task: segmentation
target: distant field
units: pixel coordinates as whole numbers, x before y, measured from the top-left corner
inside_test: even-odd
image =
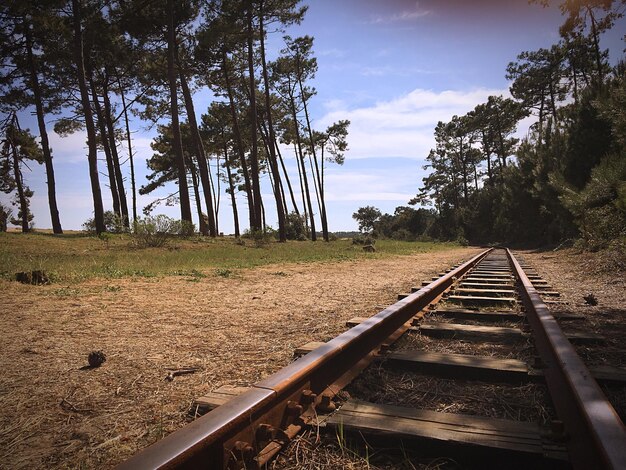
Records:
[[[95,277],[106,278],[118,278],[132,276],[147,277],[165,275],[203,276],[207,274],[230,275],[230,270],[271,264],[319,262],[364,259],[447,250],[458,245],[451,243],[406,242],[389,240],[381,240],[376,243],[376,253],[365,253],[360,245],[353,245],[350,239],[342,239],[328,243],[320,242],[290,242],[282,244],[273,242],[257,248],[252,240],[245,240],[245,245],[238,244],[234,238],[227,237],[214,240],[203,237],[172,240],[167,247],[140,249],[134,247],[130,235],[111,235],[101,239],[78,232],[55,236],[48,233],[24,234],[12,232],[0,234],[0,278],[13,279],[16,272],[38,270],[44,270],[53,281],[76,282]]]

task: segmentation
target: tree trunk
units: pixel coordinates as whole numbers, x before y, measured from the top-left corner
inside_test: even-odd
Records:
[[[206,155],[202,140],[199,131],[193,101],[186,77],[178,62],[180,80],[187,113],[187,117],[191,132],[194,145],[196,148],[196,153],[205,202],[207,210],[208,226],[208,234],[212,237],[217,237],[214,209],[212,187],[209,177],[209,172]],[[206,235],[206,231],[201,233]]]
[[[115,130],[113,121],[111,105],[108,94],[108,81],[109,77],[108,72],[105,75],[103,85],[104,113],[105,121],[107,128],[112,160],[115,171],[116,181],[120,204],[120,207],[124,225],[127,229],[129,226],[129,215],[123,175],[121,169],[120,161],[117,149],[117,145],[115,137]]]
[[[97,142],[94,122],[89,100],[89,95],[86,83],[83,53],[83,42],[82,35],[81,0],[72,0],[74,39],[74,48],[75,62],[77,70],[77,76],[88,139],[88,158],[90,179],[94,206],[94,219],[96,231],[99,234],[105,232],[104,215],[97,165]]]
[[[226,167],[232,208],[233,212],[233,216],[235,233],[235,237],[238,238],[240,237],[240,230],[238,218],[238,213],[236,201],[236,197],[232,174],[230,165],[229,160],[227,146],[225,142],[224,147],[225,168]]]
[[[247,21],[247,53],[249,80],[250,96],[250,135],[252,148],[250,157],[251,171],[252,189],[254,197],[253,204],[254,202],[254,224],[250,230],[260,230],[265,228],[262,222],[262,204],[260,186],[260,175],[258,159],[257,126],[256,87],[256,82],[254,74],[253,26],[253,0],[248,0]]]
[[[133,211],[133,227],[137,220],[137,208],[136,185],[134,167],[134,161],[132,147],[131,135],[128,116],[124,92],[118,75],[118,84],[121,97],[125,121],[126,135],[128,148],[131,178],[132,203]]]
[[[196,210],[198,215],[199,221],[199,228],[200,232],[204,234],[207,233],[207,224],[203,216],[202,207],[198,184],[197,171],[192,159],[190,158],[189,168],[192,179],[193,190],[195,199],[196,206]]]
[[[177,163],[180,202],[181,210],[181,219],[184,221],[192,222],[192,218],[186,173],[180,130],[178,104],[175,62],[176,34],[174,22],[174,0],[167,0],[168,26],[168,77],[170,96],[170,107],[172,123],[171,122],[173,137],[173,148]]]
[[[263,141],[265,150],[266,150],[266,155],[270,155],[270,145],[274,146],[274,150],[276,148],[275,143],[270,144],[270,141],[268,135],[269,133],[264,120],[259,121],[259,132]],[[285,194],[284,187],[282,183],[282,179],[279,179],[279,188],[281,197],[281,201],[284,215],[288,214],[287,201]],[[268,173],[273,181],[273,172]]]
[[[465,160],[465,157],[463,153],[463,142],[462,137],[459,144],[459,161],[461,162],[463,179],[463,197],[465,206],[467,207],[468,201],[468,177],[467,164]]]
[[[291,201],[293,206],[294,211],[299,217],[300,213],[296,201],[292,185],[281,153],[277,142],[273,142],[276,147],[276,152],[283,171],[288,188],[290,196]],[[288,214],[288,209],[287,212]]]
[[[499,155],[502,161],[502,167],[505,168],[506,166],[506,154],[504,146],[504,140],[501,123],[499,114],[496,114],[496,129],[498,134],[499,150]]]
[[[214,215],[215,219],[215,229],[218,236],[220,235],[219,224],[219,211],[221,203],[221,187],[219,173],[220,163],[220,159],[219,154],[216,154],[216,160],[217,176],[216,174],[217,185],[214,184],[212,175],[211,173],[210,160],[211,159],[207,158],[207,162],[209,171],[210,181],[213,192],[213,199],[215,203],[215,211]]]
[[[483,146],[485,153],[487,164],[488,179],[490,183],[492,180],[491,159],[490,161],[490,150],[488,140],[484,129],[482,129],[481,132],[482,134]]]
[[[573,87],[573,95],[575,104],[578,104],[578,87],[577,72],[575,67],[572,62],[573,53],[570,53],[570,70],[572,75]]]
[[[312,206],[304,157],[302,150],[302,144],[298,128],[298,123],[296,109],[293,94],[290,98],[291,109],[298,152],[297,158],[299,158],[302,174],[302,181],[304,185],[304,193],[309,213],[310,226],[311,232],[311,240],[316,241],[317,239],[313,209]]]
[[[240,164],[244,178],[245,188],[248,201],[249,223],[251,229],[254,225],[254,221],[255,217],[254,212],[254,197],[245,155],[241,133],[237,116],[237,112],[235,104],[230,76],[228,72],[226,54],[225,49],[222,52],[222,71],[224,76],[229,102],[229,106],[233,123],[233,130],[235,135],[235,139],[239,155]]]
[[[552,109],[552,113],[554,121],[555,127],[555,131],[558,123],[558,121],[555,93],[556,93],[554,89],[554,82],[552,79],[552,75],[551,73],[550,78],[549,91]]]
[[[601,87],[603,82],[603,75],[601,57],[601,53],[599,43],[599,35],[597,29],[595,17],[592,10],[591,6],[586,6],[586,7],[591,19],[591,29],[594,46],[594,52],[596,63],[597,70],[598,74],[598,87]]]
[[[97,121],[100,133],[100,142],[103,148],[105,155],[110,189],[112,198],[114,213],[121,218],[120,201],[116,181],[115,169],[113,163],[104,118],[98,97],[92,72],[89,68],[87,71],[89,78],[93,103],[96,114]]]
[[[265,92],[265,96],[267,120],[269,131],[268,139],[269,157],[270,169],[274,179],[274,194],[276,202],[278,220],[279,242],[286,242],[286,209],[282,184],[279,171],[275,149],[275,144],[276,138],[274,130],[272,118],[269,82],[265,53],[264,34],[264,22],[263,0],[259,0],[259,16],[260,44],[263,76]]]
[[[34,60],[32,48],[32,40],[30,26],[25,21],[24,25],[30,80],[33,93],[35,100],[36,113],[46,171],[47,180],[48,200],[51,219],[54,234],[63,234],[56,198],[56,189],[53,163],[45,121],[42,96],[37,72]]]
[[[320,195],[319,184],[318,180],[316,176],[316,171],[313,162],[313,160],[310,155],[308,159],[314,185],[316,200],[318,208],[321,214],[321,207],[322,209]]]
[[[20,206],[21,218],[22,232],[26,233],[30,232],[28,202],[24,191],[22,175],[20,168],[20,161],[15,143],[11,145],[13,160],[14,178],[18,194],[18,198]],[[14,125],[14,130],[17,130]]]
[[[545,99],[545,96],[542,94],[540,105],[538,122],[539,126],[538,136],[539,146],[543,145],[542,144],[543,138],[544,111]]]
[[[309,219],[307,209],[306,199],[305,194],[306,194],[305,190],[302,176],[302,172],[298,149],[297,145],[294,141],[294,153],[297,165],[301,194],[302,201],[303,205],[304,216],[305,226],[308,233],[309,229]]]
[[[305,97],[304,98],[303,86],[300,73],[298,73],[298,82],[300,90],[309,136],[315,171],[313,174],[314,184],[317,174],[317,180],[318,200],[320,208],[320,215],[322,226],[323,237],[324,241],[329,241],[329,235],[328,228],[324,195],[321,185],[321,180],[319,166],[315,150],[315,143],[313,138],[312,129]]]

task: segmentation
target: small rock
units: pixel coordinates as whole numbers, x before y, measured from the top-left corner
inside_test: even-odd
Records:
[[[91,353],[90,351],[88,358],[88,362],[90,367],[98,367],[102,365],[106,360],[106,356],[103,351],[92,351]]]

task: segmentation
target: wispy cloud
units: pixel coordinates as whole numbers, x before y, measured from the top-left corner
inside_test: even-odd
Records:
[[[318,51],[315,53],[319,56],[324,57],[338,58],[342,58],[346,57],[349,53],[345,50],[336,48],[330,48],[332,49],[327,49]]]
[[[326,114],[318,124],[321,128],[341,119],[349,119],[351,123],[348,136],[349,148],[348,158],[397,157],[403,157],[419,160],[424,159],[434,144],[433,131],[438,121],[448,121],[455,115],[462,115],[473,109],[476,105],[485,101],[489,95],[507,94],[506,90],[480,88],[468,91],[451,91],[435,92],[431,90],[418,89],[392,100],[379,102],[370,106],[351,109],[345,108],[336,108]]]
[[[380,167],[376,171],[368,172],[345,171],[342,167],[330,167],[325,183],[326,200],[330,202],[345,201],[394,201],[400,203],[404,203],[414,196],[413,192],[416,182],[415,175],[408,172],[398,172],[396,167],[386,170]]]
[[[55,163],[81,163],[87,160],[88,149],[87,146],[87,135],[86,131],[78,131],[66,137],[62,137],[54,132],[49,132],[49,139],[50,145],[53,151],[53,156],[55,159]]]
[[[415,5],[410,9],[387,15],[375,15],[370,18],[369,24],[386,24],[402,22],[409,22],[430,15],[433,11],[426,9],[420,8],[419,2],[415,2]]]
[[[394,76],[407,77],[418,74],[434,74],[438,71],[412,67],[395,66],[387,65],[371,67],[371,66],[361,68],[360,73],[364,76]]]

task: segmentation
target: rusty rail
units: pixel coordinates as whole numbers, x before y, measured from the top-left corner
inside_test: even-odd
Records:
[[[275,453],[275,449],[286,442],[305,424],[307,416],[315,415],[315,407],[329,406],[328,391],[330,386],[346,380],[352,369],[361,365],[379,349],[386,339],[402,328],[416,313],[425,308],[492,250],[489,249],[416,292],[388,307],[366,321],[354,327],[267,378],[255,384],[251,389],[145,449],[120,465],[118,469],[228,468],[235,457],[248,468],[257,467],[267,453]]]
[[[607,469],[626,469],[626,431],[624,425],[589,371],[565,336],[554,318],[511,252],[507,248],[507,255],[514,268],[514,272],[521,286],[520,293],[526,311],[526,315],[534,334],[535,344],[544,365],[544,374],[557,414],[564,425],[564,434],[572,466],[578,469],[600,468]]]

